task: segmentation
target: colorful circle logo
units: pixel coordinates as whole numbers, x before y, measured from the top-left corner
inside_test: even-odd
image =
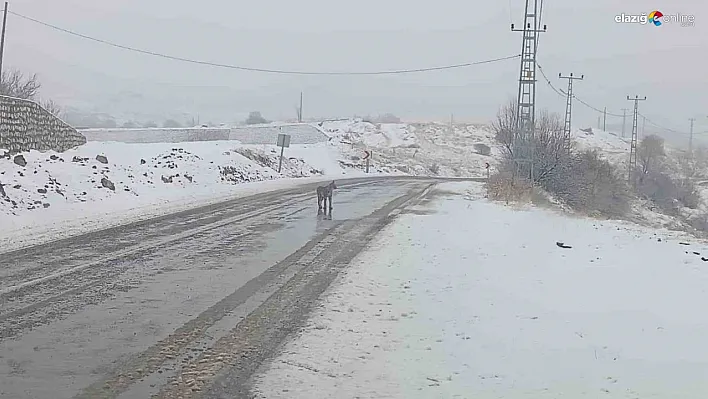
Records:
[[[649,22],[654,24],[655,26],[659,26],[662,24],[661,19],[663,17],[663,13],[659,11],[652,11],[649,15]]]

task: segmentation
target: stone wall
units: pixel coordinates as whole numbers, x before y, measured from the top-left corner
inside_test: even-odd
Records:
[[[171,143],[201,141],[235,140],[245,144],[276,144],[278,133],[291,134],[291,144],[311,144],[328,141],[329,137],[314,125],[302,123],[300,124],[266,125],[260,125],[226,128],[159,128],[125,129],[118,128],[112,129],[84,129],[80,132],[90,141],[111,141],[127,143]]]
[[[110,141],[128,143],[172,143],[202,141],[214,141],[229,140],[230,128],[167,128],[111,129],[104,128],[102,129],[86,129],[81,131],[88,141],[98,141],[103,142]]]
[[[5,149],[15,153],[32,150],[46,151],[51,150],[62,152],[86,143],[87,139],[75,129],[43,108],[35,102],[0,95],[0,149]]]
[[[262,125],[242,126],[231,128],[230,140],[237,140],[245,144],[266,144],[275,145],[277,142],[277,137],[279,133],[287,134],[291,136],[290,144],[314,144],[328,141],[329,137],[312,124],[302,123],[295,124],[271,125]]]

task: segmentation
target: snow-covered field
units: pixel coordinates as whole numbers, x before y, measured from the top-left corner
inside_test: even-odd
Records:
[[[443,195],[415,212],[401,214],[328,290],[304,330],[284,347],[282,353],[256,378],[256,389],[263,398],[601,398],[708,398],[708,358],[708,315],[704,310],[708,294],[708,246],[672,232],[642,228],[631,224],[565,217],[554,212],[530,208],[514,209],[484,200],[481,187],[452,182],[440,187],[456,194]]]

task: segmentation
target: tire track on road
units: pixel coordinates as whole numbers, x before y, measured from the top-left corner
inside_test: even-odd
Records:
[[[247,212],[243,211],[232,217],[178,233],[168,237],[163,237],[140,244],[103,256],[96,260],[9,287],[0,291],[0,341],[20,335],[25,331],[68,316],[87,306],[100,303],[114,296],[114,292],[124,292],[139,286],[147,276],[154,275],[158,270],[142,269],[142,257],[159,249],[164,249],[177,242],[195,237],[226,226],[248,224],[250,220],[264,219],[286,207],[299,204],[311,198],[313,193],[309,192],[274,198],[281,200],[258,209]],[[375,185],[381,182],[367,181],[368,182],[347,184],[342,188],[350,188],[366,185]],[[263,198],[249,201],[257,205]],[[241,236],[250,235],[247,229]]]
[[[420,194],[419,189],[394,200],[368,216],[361,219],[341,222],[317,236],[301,248],[179,328],[174,333],[117,367],[104,378],[92,384],[74,398],[80,399],[97,398],[116,398],[155,373],[162,372],[167,365],[176,365],[177,373],[172,380],[157,396],[167,398],[177,398],[187,393],[192,394],[192,387],[187,386],[184,376],[191,375],[195,367],[208,374],[208,378],[202,378],[201,386],[205,386],[207,380],[213,380],[223,368],[229,366],[238,367],[242,348],[233,345],[238,340],[255,346],[254,337],[244,334],[258,326],[253,323],[269,324],[278,334],[291,331],[282,325],[281,313],[268,316],[275,311],[271,308],[276,305],[282,309],[282,298],[288,297],[291,301],[286,312],[291,309],[296,314],[307,308],[307,303],[300,304],[295,296],[302,290],[302,284],[314,280],[322,280],[324,270],[331,264],[332,272],[346,266],[346,259],[354,255],[389,220],[388,213]],[[251,298],[268,290],[268,295],[263,298],[264,302],[230,330],[226,329],[226,335],[220,338],[214,336],[212,348],[203,352],[201,357],[193,358],[187,349],[195,347],[197,342],[204,341],[210,329],[222,319],[235,313]],[[305,301],[313,300],[312,295],[304,295]],[[275,339],[261,343],[275,345]],[[220,359],[215,350],[222,354]],[[274,337],[272,332],[266,337]]]

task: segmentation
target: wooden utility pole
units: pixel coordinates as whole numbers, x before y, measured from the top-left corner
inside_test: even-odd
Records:
[[[9,4],[8,2],[5,2],[5,6],[3,12],[3,21],[1,34],[0,39],[0,78],[2,77],[4,48],[6,29],[7,16]]]

